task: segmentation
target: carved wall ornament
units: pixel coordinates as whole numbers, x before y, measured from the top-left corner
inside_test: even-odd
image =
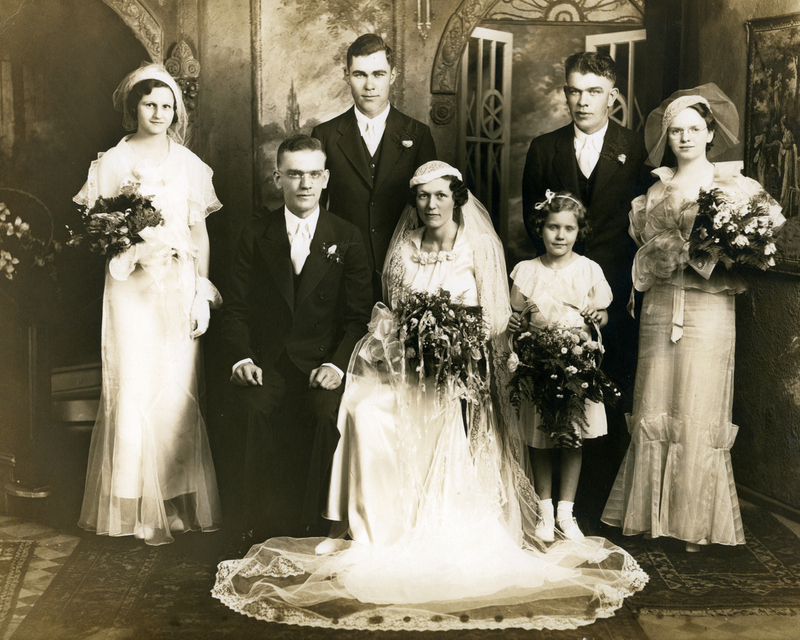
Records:
[[[484,19],[513,20],[536,20],[576,22],[606,22],[643,24],[644,0],[499,0],[486,15]]]
[[[457,111],[455,95],[453,92],[448,94],[436,94],[431,97],[431,106],[430,115],[433,122],[438,125],[446,125],[451,123],[455,117]]]
[[[196,100],[199,88],[200,63],[194,56],[190,46],[184,41],[180,41],[173,46],[171,54],[164,64],[166,69],[175,80],[181,88],[187,112],[191,113],[197,106]]]
[[[103,0],[103,2],[118,14],[129,28],[133,31],[136,37],[144,46],[153,62],[161,63],[163,59],[163,29],[157,19],[146,7],[143,3],[136,0]]]

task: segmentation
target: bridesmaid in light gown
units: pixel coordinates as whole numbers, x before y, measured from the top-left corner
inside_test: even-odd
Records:
[[[95,533],[113,536],[133,535],[152,545],[173,542],[173,533],[193,530],[212,531],[220,526],[221,516],[214,468],[199,403],[200,375],[200,337],[209,325],[209,309],[222,301],[208,278],[209,244],[204,217],[221,207],[212,186],[212,170],[182,144],[187,120],[180,88],[161,65],[149,64],[126,76],[114,94],[115,106],[123,111],[125,127],[134,132],[91,164],[87,182],[74,201],[91,208],[99,197],[119,196],[123,186],[138,183],[141,195],[151,197],[165,223],[142,231],[143,240],[108,261],[103,300],[102,349],[102,390],[99,410],[91,442],[80,526]]]
[[[718,264],[707,279],[688,265],[688,242],[697,210],[695,202],[701,189],[721,188],[749,196],[764,191],[759,183],[739,174],[738,163],[711,163],[708,158],[735,143],[739,120],[735,107],[716,85],[710,84],[675,93],[647,118],[646,141],[652,166],[658,165],[667,142],[676,159],[677,168],[660,167],[652,172],[660,179],[645,195],[633,200],[629,231],[639,247],[633,266],[634,287],[645,292],[641,314],[639,352],[632,411],[628,418],[632,441],[623,461],[602,516],[603,522],[620,527],[625,535],[645,533],[652,537],[667,536],[685,541],[687,551],[695,552],[709,544],[739,545],[745,543],[730,454],[738,429],[732,422],[735,327],[735,295],[745,289],[741,278]],[[773,202],[771,216],[776,227],[784,222],[778,204]]]

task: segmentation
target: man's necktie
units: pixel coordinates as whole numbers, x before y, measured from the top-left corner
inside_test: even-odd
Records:
[[[367,122],[363,136],[366,145],[371,155],[374,156],[380,140],[377,136],[376,125],[371,122]]]
[[[292,239],[290,255],[294,270],[296,274],[300,274],[307,258],[310,253],[310,248],[311,238],[306,221],[301,221]]]
[[[578,154],[578,162],[580,170],[586,178],[589,178],[599,159],[599,151],[596,149],[594,139],[588,136],[584,140],[583,145]]]

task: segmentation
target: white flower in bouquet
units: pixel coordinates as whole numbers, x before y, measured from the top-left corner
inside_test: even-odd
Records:
[[[510,372],[515,372],[520,364],[519,358],[516,352],[511,352],[508,359],[508,368]]]
[[[749,241],[745,235],[739,234],[731,242],[736,246],[743,248],[750,245]]]

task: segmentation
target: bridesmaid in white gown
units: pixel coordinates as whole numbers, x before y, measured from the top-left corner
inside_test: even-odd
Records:
[[[149,64],[126,76],[114,94],[115,107],[123,111],[125,128],[135,131],[91,164],[87,182],[74,201],[91,208],[99,197],[118,196],[124,184],[139,183],[141,195],[151,197],[164,218],[163,226],[147,228],[141,234],[144,240],[108,261],[103,302],[102,347],[102,390],[99,410],[92,436],[83,504],[79,522],[82,528],[109,536],[134,535],[155,546],[173,541],[172,533],[193,530],[213,531],[220,526],[221,515],[213,463],[198,400],[200,353],[199,338],[209,325],[209,308],[222,302],[208,278],[209,244],[204,217],[221,207],[212,186],[212,170],[182,144],[187,119],[180,88],[161,65]]]
[[[384,268],[385,299],[392,305],[410,290],[449,291],[462,305],[480,307],[489,335],[493,362],[485,363],[483,375],[496,384],[499,401],[486,397],[472,403],[469,392],[459,385],[437,385],[433,379],[407,374],[395,318],[384,304],[376,304],[368,335],[357,345],[349,366],[339,422],[341,437],[334,464],[327,518],[348,519],[353,540],[275,538],[253,547],[243,560],[222,562],[212,594],[234,610],[265,620],[332,628],[371,629],[574,628],[612,615],[626,597],[642,587],[648,578],[628,554],[601,538],[556,542],[546,550],[533,539],[537,500],[525,470],[527,451],[508,404],[503,372],[505,329],[510,310],[502,246],[485,210],[464,187],[458,170],[440,161],[420,166],[411,182],[416,205],[407,207],[397,227]]]

